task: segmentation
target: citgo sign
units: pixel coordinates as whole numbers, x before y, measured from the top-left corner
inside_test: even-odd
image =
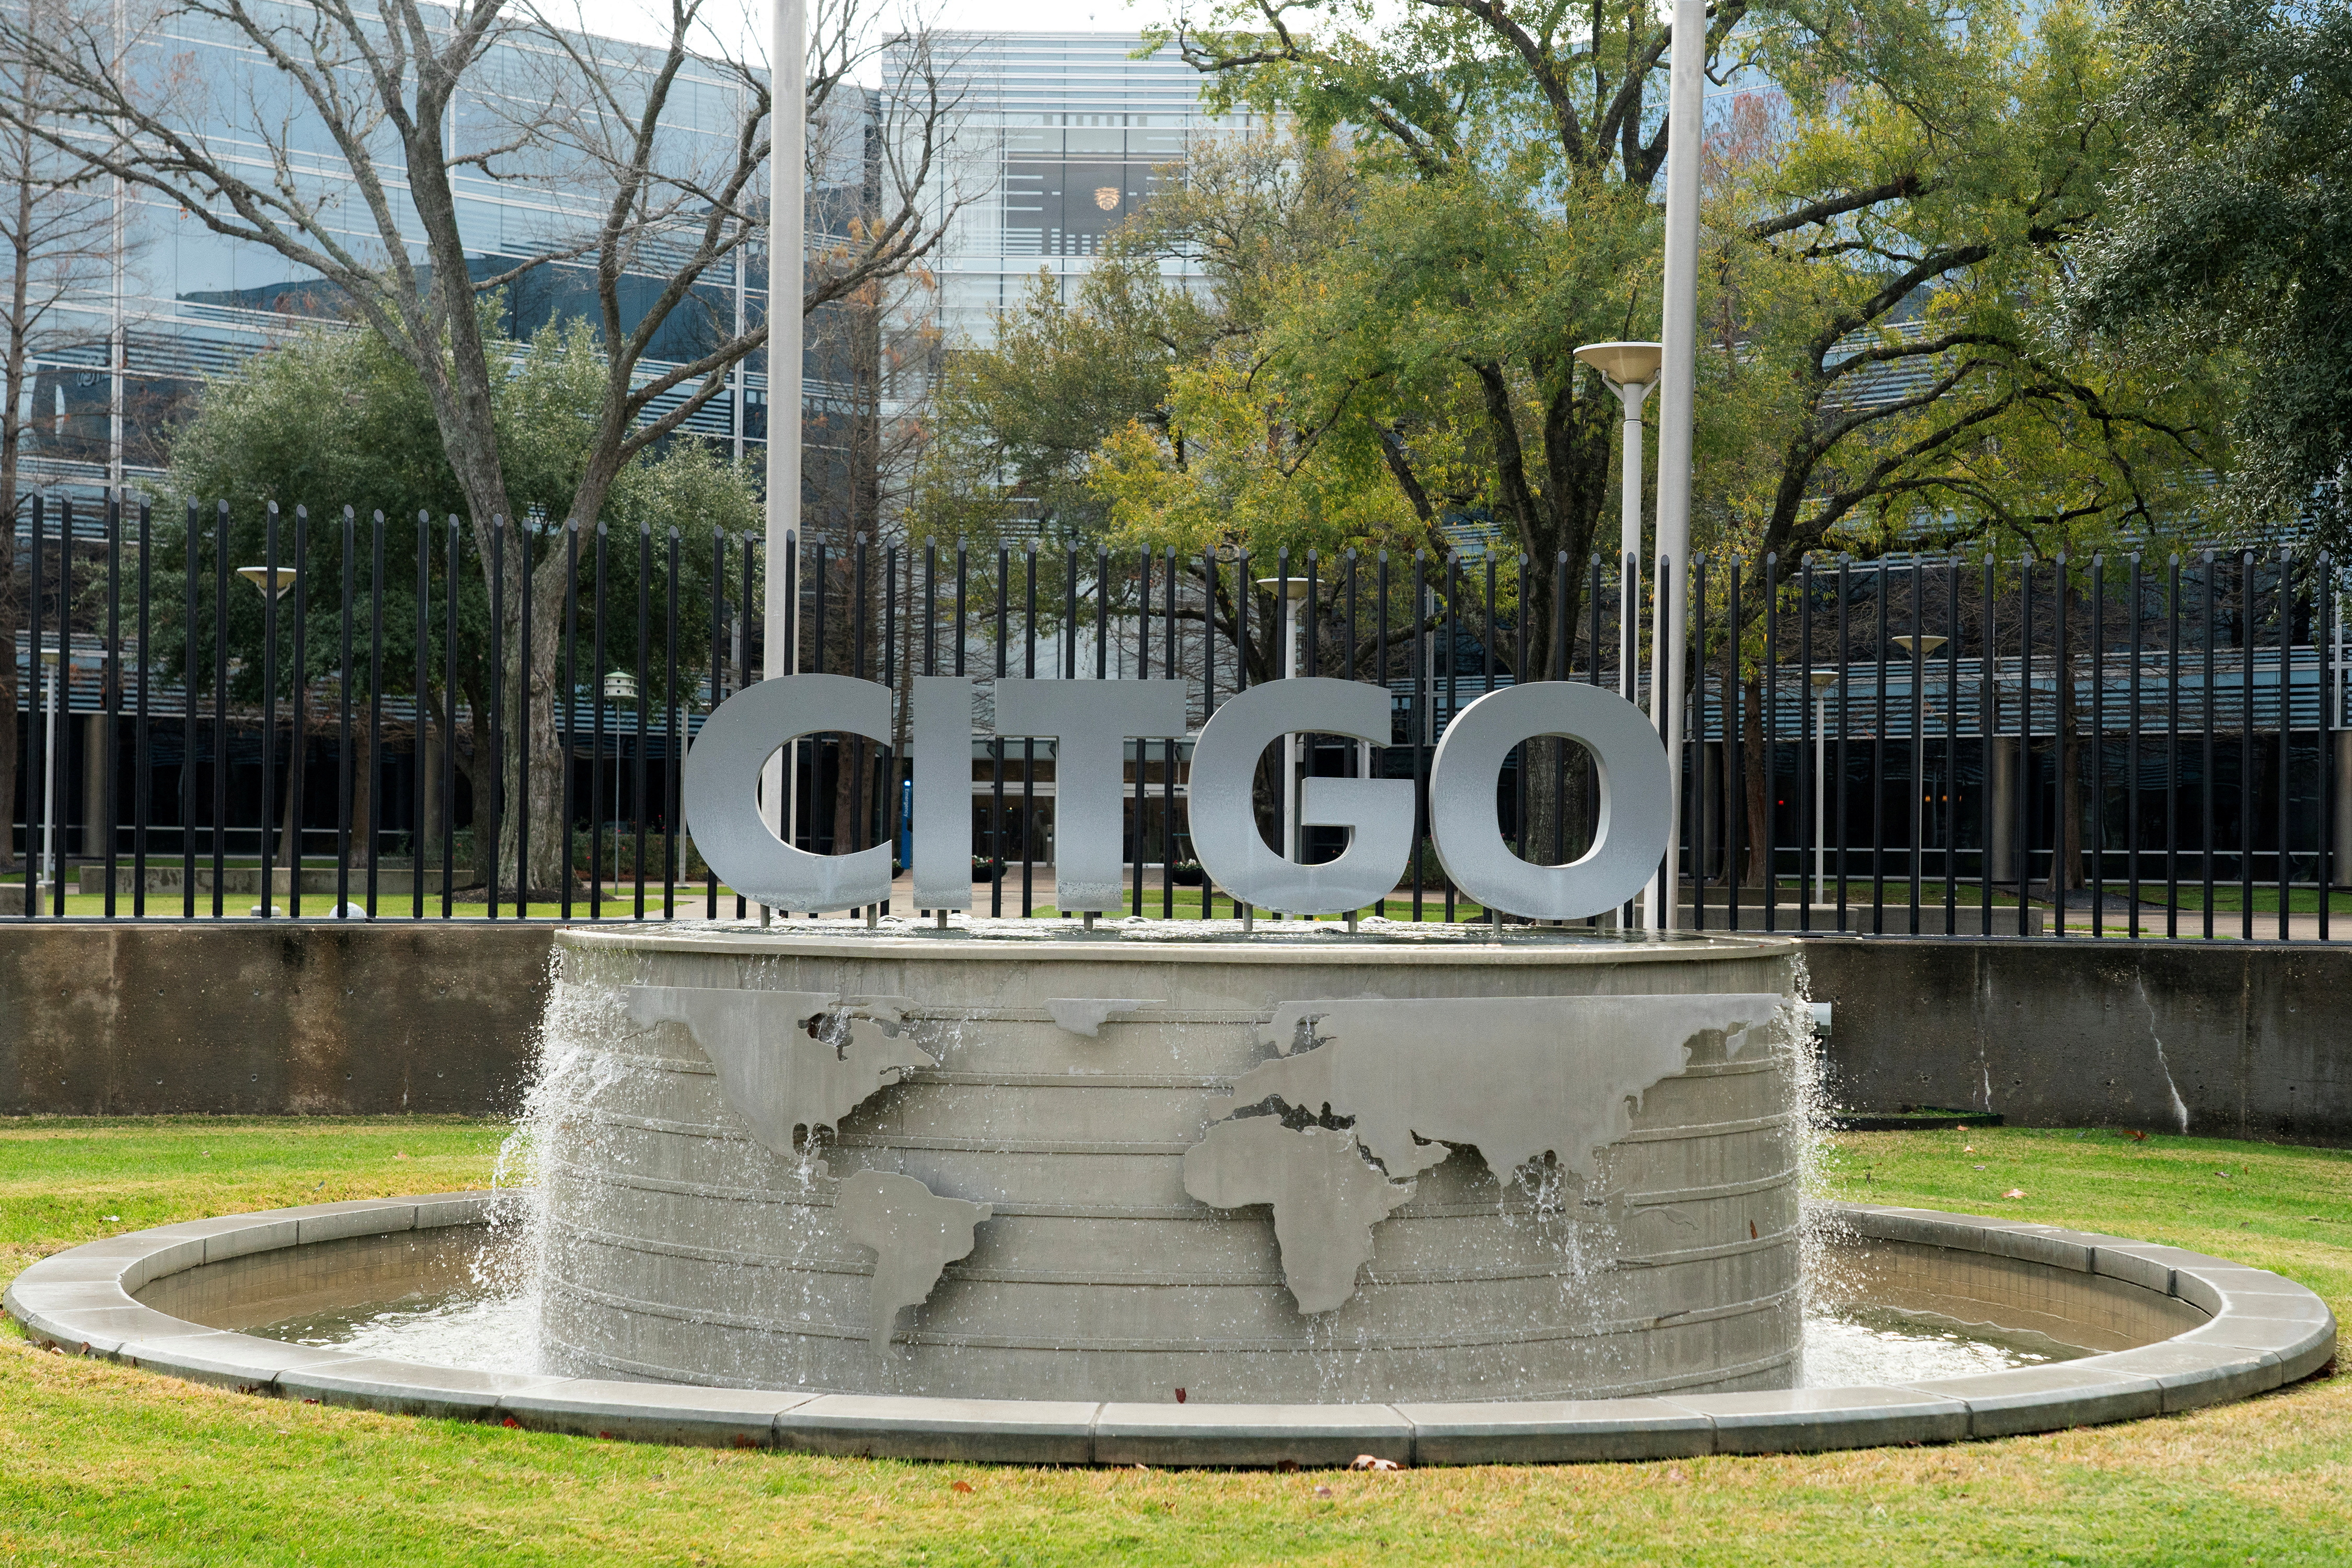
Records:
[[[1474,901],[1517,915],[1543,920],[1580,919],[1622,904],[1651,879],[1668,842],[1672,795],[1667,763],[1656,731],[1631,702],[1591,684],[1545,681],[1501,689],[1469,704],[1452,721],[1434,753],[1429,786],[1430,837],[1448,877]],[[1297,914],[1342,913],[1367,907],[1396,888],[1412,853],[1413,784],[1401,779],[1316,777],[1301,781],[1301,822],[1349,829],[1348,849],[1328,863],[1303,865],[1267,846],[1255,823],[1251,780],[1265,748],[1297,731],[1391,744],[1388,693],[1380,687],[1328,678],[1293,678],[1254,687],[1223,702],[1197,736],[1190,776],[1190,830],[1194,851],[1209,879],[1239,903]],[[891,846],[824,856],[784,843],[761,817],[761,774],[782,746],[801,736],[835,731],[886,741],[892,735],[892,690],[873,681],[805,673],[760,682],[730,698],[707,721],[682,766],[688,825],[705,859],[736,891],[777,910],[847,910],[885,900],[893,877]],[[1057,740],[1057,901],[1066,911],[1121,908],[1124,742],[1185,734],[1187,683],[1162,679],[1078,681],[1011,679],[994,682],[996,734]],[[927,676],[912,681],[913,903],[925,910],[971,907],[970,773],[972,679]],[[1502,838],[1493,801],[1500,767],[1514,746],[1541,736],[1567,736],[1596,761],[1601,801],[1592,847],[1571,864],[1541,867],[1520,858]]]

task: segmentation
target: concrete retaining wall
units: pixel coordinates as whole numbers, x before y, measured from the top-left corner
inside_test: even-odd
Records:
[[[1915,1104],[1991,1110],[2021,1125],[2136,1127],[2146,1131],[2341,1144],[2352,1142],[2352,946],[2097,942],[2068,938],[2006,942],[1819,940],[1805,946],[1813,999],[1834,1004],[1829,1089],[1838,1105],[1886,1111]]]
[[[512,1112],[524,1085],[549,983],[551,926],[255,923],[112,925],[0,922],[0,1114]],[[2020,1124],[2123,1126],[2211,1134],[2352,1145],[2352,946],[1826,938],[1805,943],[1813,997],[1836,1005],[1828,1073],[1837,1104],[1874,1111],[1922,1104],[1991,1110]]]
[[[460,926],[269,922],[86,924],[45,922],[0,925],[0,1114],[358,1114],[403,1111],[507,1115],[519,1106],[549,984],[551,928],[474,922]]]

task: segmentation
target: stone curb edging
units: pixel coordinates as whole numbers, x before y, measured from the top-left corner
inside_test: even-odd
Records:
[[[538,1430],[646,1441],[784,1448],[839,1455],[1028,1464],[1338,1467],[1364,1455],[1411,1465],[1616,1460],[1804,1451],[2008,1436],[2126,1420],[2241,1399],[2311,1375],[2335,1356],[2336,1322],[2320,1297],[2281,1276],[2172,1247],[1996,1218],[1901,1208],[1838,1205],[1831,1213],[1853,1236],[2004,1256],[2112,1279],[2186,1303],[2207,1321],[2160,1342],[2065,1363],[1899,1385],[1557,1402],[1375,1405],[1160,1405],[932,1399],[693,1387],[433,1367],[261,1339],[173,1318],[133,1299],[148,1282],[213,1261],[316,1242],[484,1222],[491,1194],[461,1193],[331,1204],[174,1224],[94,1242],[33,1263],[5,1290],[5,1307],[35,1342],[235,1390],[397,1413],[501,1422]]]

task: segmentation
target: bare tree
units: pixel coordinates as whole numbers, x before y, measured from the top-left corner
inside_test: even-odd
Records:
[[[25,611],[16,565],[22,458],[33,433],[33,387],[40,358],[85,350],[107,340],[67,311],[68,301],[102,288],[118,258],[116,201],[100,172],[21,128],[50,113],[53,84],[37,65],[16,58],[0,58],[0,90],[14,111],[0,128],[0,243],[11,265],[5,302],[0,309],[0,806],[15,798],[18,763],[17,632]],[[19,20],[28,31],[53,33],[68,14],[65,0],[30,0]],[[0,868],[16,865],[13,839],[0,830]]]
[[[279,8],[231,0],[121,0],[115,24],[72,17],[52,30],[28,26],[20,13],[0,13],[0,49],[57,84],[43,114],[0,112],[0,121],[100,173],[157,192],[222,236],[268,247],[317,274],[355,316],[404,355],[421,376],[470,519],[480,565],[515,581],[524,541],[508,530],[508,560],[492,561],[492,519],[514,516],[493,417],[493,363],[476,301],[546,267],[580,264],[611,369],[569,516],[591,526],[628,462],[678,430],[727,385],[730,370],[767,343],[767,321],[741,320],[714,285],[766,229],[761,174],[772,146],[766,73],[709,47],[704,0],[671,0],[668,44],[650,50],[582,37],[508,0],[386,0],[364,10],[353,0]],[[803,312],[912,266],[934,246],[953,205],[927,194],[955,116],[927,64],[902,78],[888,199],[803,279]],[[506,812],[494,879],[545,888],[567,874],[568,836],[561,818],[562,758],[551,703],[541,702],[526,727],[533,787],[521,813]],[[458,177],[533,184],[558,216],[536,242],[484,268],[461,230]],[[820,110],[879,47],[866,0],[822,0],[812,19],[809,102]],[[735,112],[717,154],[697,154],[681,133],[673,95],[688,73],[716,74],[734,88]],[[170,40],[187,26],[234,41],[245,53],[243,74],[192,70]],[[508,690],[552,691],[555,639],[543,638]],[[562,591],[562,550],[548,550],[530,589],[541,615],[551,614]],[[511,865],[516,828],[528,816],[532,865]],[[484,68],[494,49],[526,35],[499,69]]]
[[[561,27],[541,11],[535,24],[552,64],[544,83],[549,102],[576,92],[574,109],[538,127],[516,126],[570,171],[567,183],[602,196],[593,233],[570,245],[551,235],[551,248],[575,249],[593,268],[593,316],[606,351],[606,383],[596,431],[572,508],[575,519],[592,519],[626,465],[675,434],[728,387],[734,368],[769,345],[769,319],[739,314],[722,284],[743,261],[766,259],[770,95],[766,70],[713,43],[704,0],[670,0],[667,41],[656,53],[613,47],[586,34],[580,9]],[[941,187],[941,170],[961,112],[929,35],[877,29],[865,0],[822,0],[812,9],[807,74],[809,252],[803,268],[803,318],[826,312],[870,332],[885,287],[920,267],[972,194]],[[689,67],[728,83],[741,107],[730,137],[706,137],[707,153],[688,147],[671,107]],[[896,67],[867,113],[854,76],[887,51]],[[548,613],[559,606],[562,583],[551,562],[535,586]],[[552,680],[556,656],[552,642],[535,658],[534,688]],[[551,751],[555,742],[552,708],[530,720]],[[534,801],[533,842],[546,838],[537,816],[557,804]],[[772,414],[772,431],[799,427]],[[511,833],[501,846],[501,864],[512,857]],[[638,284],[658,281],[649,299]]]

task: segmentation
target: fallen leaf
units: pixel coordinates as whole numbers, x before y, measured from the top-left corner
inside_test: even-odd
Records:
[[[1678,1468],[1669,1468],[1668,1479],[1673,1481],[1681,1482],[1687,1479],[1685,1472]]]
[[[1314,1490],[1314,1495],[1319,1498],[1329,1498],[1335,1495],[1332,1489],[1326,1485],[1319,1485]]]
[[[520,1428],[520,1423],[515,1417],[508,1416],[502,1420],[501,1425],[508,1428]]]
[[[968,1481],[960,1479],[950,1483],[950,1490],[959,1493],[969,1494],[974,1492],[974,1487]]]
[[[1174,1394],[1177,1404],[1184,1404],[1188,1398],[1188,1392],[1186,1387],[1175,1387]]]
[[[2149,1135],[2145,1131],[2135,1129],[2126,1129],[2123,1131],[2125,1136],[2136,1142],[2147,1142]]]
[[[2010,1199],[2021,1199],[2027,1196],[2026,1193],[2021,1189],[2012,1188],[2004,1193],[2003,1197]]]
[[[1398,1462],[1369,1454],[1360,1454],[1349,1463],[1349,1470],[1374,1471],[1392,1471],[1402,1468]]]
[[[395,1161],[406,1161],[411,1158],[404,1152],[395,1152],[393,1157]]]
[[[1972,1154],[1976,1152],[1972,1145],[1964,1146],[1963,1152],[1967,1154]]]

